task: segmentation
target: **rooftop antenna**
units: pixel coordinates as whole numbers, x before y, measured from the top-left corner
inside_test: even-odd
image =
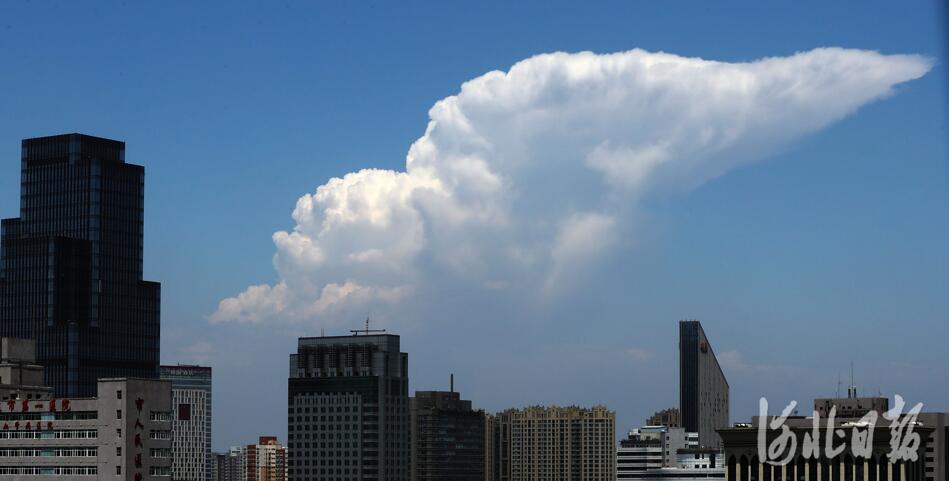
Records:
[[[354,336],[358,336],[361,332],[365,335],[369,335],[371,333],[383,333],[387,331],[384,329],[370,329],[370,319],[368,316],[365,321],[365,329],[361,330],[349,330]]]
[[[840,388],[841,384],[840,375],[838,371],[838,378],[837,385],[836,394],[835,398],[840,398]]]
[[[857,396],[857,392],[856,387],[854,381],[854,364],[852,360],[851,362],[851,378],[850,389],[849,387],[848,392],[850,394],[848,397],[856,398]]]
[[[453,393],[454,393],[454,376],[452,372],[450,375],[450,392]]]

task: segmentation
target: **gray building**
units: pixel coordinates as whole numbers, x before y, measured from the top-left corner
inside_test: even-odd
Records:
[[[411,435],[411,461],[410,478],[414,481],[485,481],[485,415],[483,411],[472,409],[471,401],[461,399],[460,394],[454,390],[447,391],[418,391],[410,401]]]
[[[882,397],[856,397],[856,388],[851,386],[848,390],[848,398],[819,398],[814,400],[814,411],[818,413],[821,417],[827,417],[833,408],[836,417],[845,418],[859,418],[872,411],[880,415],[889,410],[889,402],[888,398]]]
[[[172,475],[175,481],[212,481],[212,460],[211,451],[212,429],[212,368],[203,366],[191,365],[169,365],[160,367],[160,379],[171,381],[173,410],[173,437],[172,452],[173,456]]]
[[[367,329],[350,336],[328,336],[299,338],[297,353],[290,355],[288,390],[288,475],[290,480],[364,480],[407,481],[410,461],[408,394],[408,355],[400,351],[400,339],[398,335],[374,334]]]
[[[227,453],[212,453],[211,458],[211,481],[227,481]]]
[[[688,435],[683,428],[660,426],[646,426],[630,430],[626,439],[621,440],[617,449],[616,460],[616,480],[637,479],[645,479],[650,472],[663,468],[671,468],[676,466],[678,451],[687,448],[697,448],[694,444],[695,438]]]
[[[925,453],[921,455],[924,459],[924,481],[949,481],[949,465],[947,461],[949,457],[949,445],[946,440],[949,436],[949,427],[947,423],[949,419],[949,413],[933,412],[921,412],[917,420],[924,427],[931,430],[927,441]],[[835,409],[835,418],[842,422],[855,421],[872,411],[881,416],[890,409],[888,397],[858,397],[856,387],[852,384],[848,389],[848,398],[819,398],[814,400],[814,411],[822,418],[828,418],[831,409]]]
[[[729,386],[708,339],[699,321],[693,320],[684,320],[679,322],[680,386],[680,406],[679,410],[681,425],[687,432],[698,432],[700,447],[721,448],[721,440],[715,430],[729,427]]]
[[[36,363],[35,341],[31,340],[3,337],[0,341],[0,400],[33,399],[49,399],[52,394],[52,388],[44,385],[44,368]]]
[[[122,378],[99,379],[97,398],[8,399],[0,408],[0,475],[23,481],[47,479],[52,475],[75,479],[127,480],[132,481],[169,479],[171,472],[171,392],[169,383],[152,379]]]
[[[879,417],[874,424],[858,422],[854,419],[836,418],[830,429],[841,430],[844,434],[832,444],[841,451],[829,459],[824,445],[829,419],[823,418],[818,419],[818,431],[820,438],[816,456],[804,452],[805,437],[813,437],[813,417],[791,416],[782,424],[796,441],[795,452],[782,452],[776,461],[782,461],[785,457],[789,458],[786,464],[759,459],[759,423],[769,422],[772,418],[762,419],[756,416],[750,423],[718,430],[723,442],[723,457],[726,468],[726,481],[927,481],[930,467],[923,453],[930,453],[933,428],[922,421],[913,426],[913,431],[919,434],[921,442],[916,453],[916,460],[891,460],[888,456],[892,449],[889,421]],[[766,427],[764,431],[765,446],[770,446],[778,437],[785,434],[782,430]],[[861,432],[862,438],[869,440],[866,452],[862,449],[856,449],[851,440],[857,438],[851,431]]]

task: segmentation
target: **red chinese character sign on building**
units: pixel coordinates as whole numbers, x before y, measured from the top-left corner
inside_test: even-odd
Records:
[[[134,445],[138,451],[135,455],[134,460],[134,464],[137,471],[134,474],[134,481],[142,481],[142,475],[140,471],[143,468],[142,453],[144,447],[143,445],[141,433],[136,432],[134,438]],[[141,420],[141,414],[143,410],[145,401],[143,398],[138,398],[134,401],[137,412],[134,429],[144,431],[144,426]]]

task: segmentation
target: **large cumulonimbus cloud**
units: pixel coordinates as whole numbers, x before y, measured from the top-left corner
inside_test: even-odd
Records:
[[[686,190],[767,155],[854,112],[857,108],[891,93],[895,85],[923,76],[932,66],[928,59],[912,55],[884,55],[871,51],[825,48],[785,57],[768,58],[746,63],[726,63],[639,50],[603,55],[587,52],[542,54],[517,63],[508,72],[494,71],[464,83],[459,94],[438,101],[431,109],[426,133],[409,148],[404,172],[366,169],[331,180],[299,199],[292,214],[296,227],[272,234],[276,249],[273,262],[281,280],[274,285],[253,285],[235,297],[222,300],[211,322],[315,321],[328,324],[378,304],[425,303],[419,286],[450,280],[483,287],[485,292],[517,290],[523,298],[543,301],[564,292],[583,269],[636,237],[628,221],[639,200],[651,194]]]

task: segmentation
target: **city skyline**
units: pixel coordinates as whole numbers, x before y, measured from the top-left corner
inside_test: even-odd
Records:
[[[13,75],[0,80],[0,218],[18,216],[20,139],[77,131],[127,142],[129,161],[145,166],[144,278],[162,282],[162,364],[203,364],[215,368],[215,418],[234,418],[253,402],[257,413],[249,422],[215,425],[215,452],[271,434],[287,440],[280,402],[246,398],[245,379],[260,379],[262,392],[286,392],[286,357],[300,337],[347,333],[371,316],[373,325],[398,334],[412,359],[409,391],[446,389],[450,371],[473,406],[493,412],[536,404],[605,405],[617,412],[617,433],[637,425],[653,412],[678,404],[676,330],[679,319],[700,318],[731,387],[732,421],[753,416],[761,394],[775,400],[829,397],[853,360],[862,394],[893,393],[949,411],[949,387],[932,384],[930,376],[949,377],[940,341],[949,335],[947,259],[946,71],[935,3],[909,11],[882,3],[803,7],[743,5],[727,12],[684,1],[682,11],[710,22],[683,21],[670,9],[644,4],[540,15],[536,4],[454,12],[434,5],[287,7],[169,6],[167,10],[3,5],[0,42]],[[818,66],[830,77],[829,95],[795,109],[764,96],[750,99],[764,115],[784,114],[777,133],[761,124],[718,157],[704,157],[680,142],[668,144],[677,155],[714,168],[694,170],[688,162],[646,180],[643,196],[623,194],[643,179],[622,167],[623,147],[639,148],[642,138],[609,126],[642,123],[667,113],[644,97],[641,117],[621,116],[600,101],[591,112],[562,109],[564,121],[590,126],[594,140],[579,147],[539,115],[512,122],[494,103],[476,103],[478,92],[499,98],[494,71],[537,74],[537,79],[557,78],[559,65],[643,65],[658,61],[685,68],[699,61],[760,80],[765,65],[806,80]],[[444,188],[484,211],[464,212],[445,202],[389,213],[394,224],[424,226],[421,248],[413,231],[375,230],[371,222],[335,238],[318,236],[327,226],[319,209],[344,199],[371,206],[398,204],[406,189],[432,180],[406,174],[405,152],[421,137],[444,153],[470,154],[451,112],[462,112],[494,143],[516,151],[491,124],[534,141],[586,161],[547,165],[525,155],[519,172],[496,160],[446,165],[416,149],[416,157],[446,187],[454,178],[489,180]],[[503,212],[517,229],[451,224],[493,210],[490,173],[526,200]],[[876,85],[835,77],[834,66],[889,73]],[[538,244],[546,257],[525,270],[497,252],[522,252]],[[229,311],[219,303],[243,293],[260,294],[264,302]],[[566,87],[540,99],[586,105]],[[67,39],[96,58],[83,62],[60,48]],[[435,105],[458,108],[431,111],[442,127],[426,138],[427,110]],[[73,21],[96,27],[76,40],[64,35]],[[673,87],[667,97],[691,105],[710,96],[681,97]],[[319,251],[332,260],[357,259],[362,267],[320,260]],[[723,122],[745,113],[711,109]],[[283,282],[291,298],[271,296]],[[359,197],[376,189],[393,197]],[[544,104],[515,104],[534,112]],[[735,12],[758,19],[745,24]],[[897,325],[910,335],[893,337]]]

